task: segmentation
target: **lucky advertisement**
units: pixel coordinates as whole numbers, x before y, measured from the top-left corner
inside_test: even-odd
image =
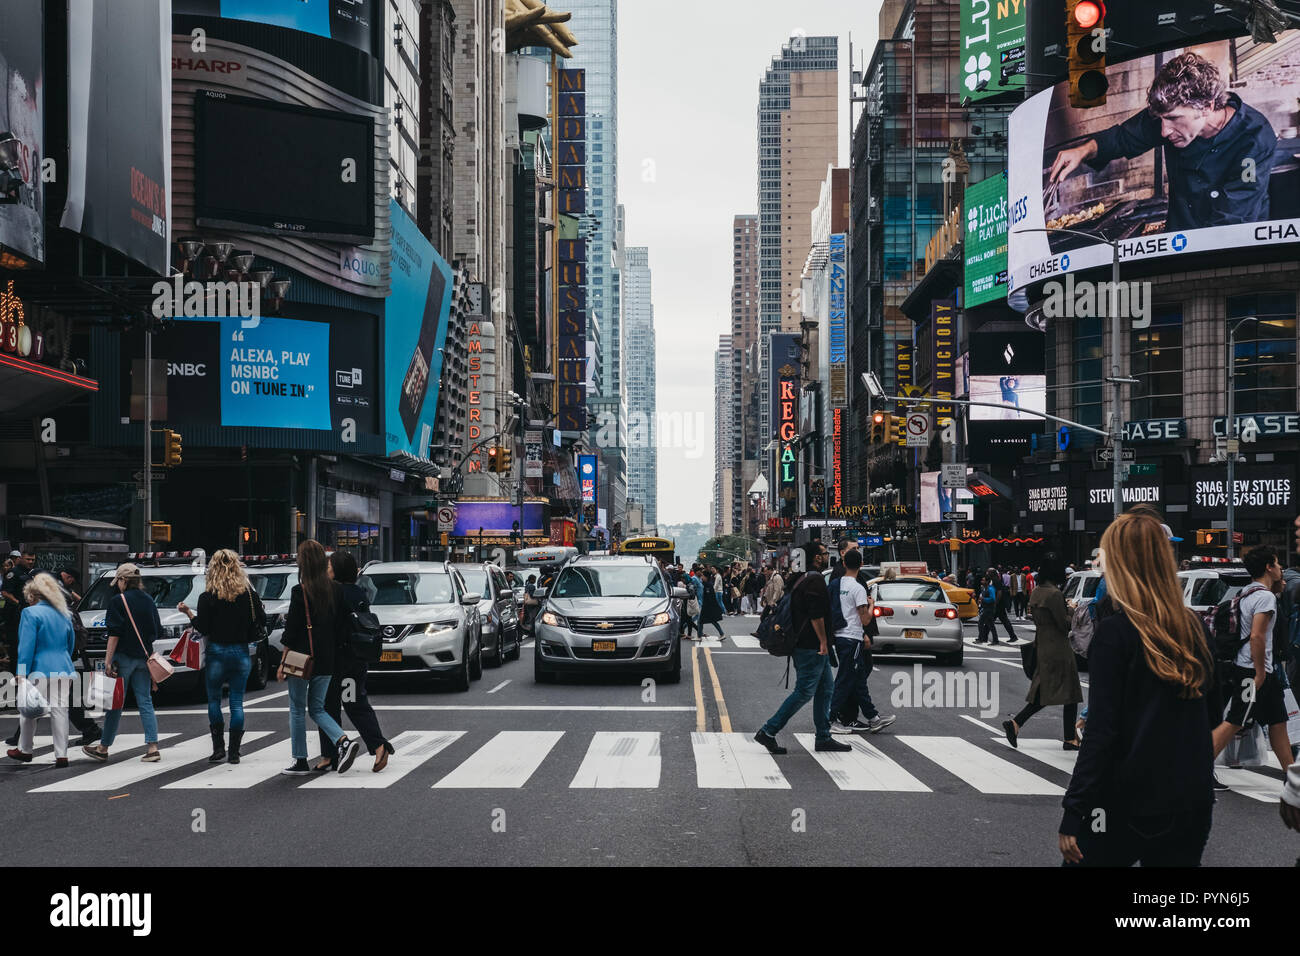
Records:
[[[1011,292],[1052,276],[1112,264],[1112,241],[1118,241],[1121,261],[1193,255],[1300,242],[1300,146],[1296,106],[1300,85],[1300,29],[1278,33],[1276,44],[1258,44],[1245,37],[1188,46],[1107,66],[1109,86],[1105,108],[1071,108],[1068,81],[1030,97],[1010,115],[1009,220],[1008,260]],[[1106,243],[1078,234],[1035,232],[1043,229],[1074,229],[1104,238]]]
[[[67,201],[59,224],[120,252],[157,273],[167,275],[170,265],[171,133],[171,0],[68,0],[68,132]]]
[[[156,411],[168,424],[312,430],[333,433],[346,444],[350,433],[373,436],[379,432],[376,317],[355,311],[294,303],[285,307],[289,316],[264,316],[256,320],[238,318],[176,317],[170,327],[153,335],[153,357],[166,365],[166,382],[156,389],[165,396],[165,405]],[[143,343],[138,333],[123,339],[120,396],[122,418],[140,418],[146,386],[133,377],[143,371]]]
[[[1007,175],[1005,171],[966,189],[964,199],[966,226],[964,237],[964,267],[963,306],[969,308],[1003,299],[1007,296],[1007,238],[1008,226]]]
[[[39,264],[45,260],[44,193],[42,170],[44,109],[43,17],[41,0],[6,0],[0,6],[0,140],[14,142],[16,169],[0,168],[0,251],[0,268],[19,268],[30,262]],[[6,255],[5,249],[23,258]]]

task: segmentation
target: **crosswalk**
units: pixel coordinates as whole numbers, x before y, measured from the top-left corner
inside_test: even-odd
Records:
[[[1067,784],[1078,753],[1062,751],[1057,740],[1020,738],[1018,751],[997,736],[893,735],[841,737],[853,748],[848,752],[817,752],[812,734],[795,733],[789,755],[774,757],[747,733],[628,731],[499,731],[484,739],[482,730],[408,730],[392,738],[396,750],[383,773],[371,773],[364,755],[348,774],[326,773],[306,779],[283,777],[279,771],[291,762],[289,740],[269,731],[246,732],[241,763],[209,765],[210,737],[205,736],[168,742],[178,734],[164,734],[162,762],[141,763],[142,737],[124,735],[114,744],[112,760],[103,766],[71,748],[72,767],[53,772],[49,738],[36,738],[36,760],[16,776],[24,782],[43,783],[27,791],[33,794],[119,791],[171,775],[159,790],[247,790],[279,780],[279,785],[318,790],[389,789],[399,784],[437,790],[517,790],[531,785],[574,789],[655,789],[664,786],[694,786],[701,790],[789,790],[816,785],[819,776],[845,792],[952,793],[964,787],[985,795],[1060,798]],[[1276,803],[1282,781],[1266,773],[1219,768],[1218,775],[1238,795],[1260,802]]]

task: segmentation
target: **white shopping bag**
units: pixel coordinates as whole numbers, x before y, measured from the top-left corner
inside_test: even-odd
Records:
[[[20,716],[29,719],[37,719],[49,716],[49,705],[44,695],[32,680],[26,679],[19,683],[17,694],[17,706]]]
[[[1255,724],[1243,729],[1230,740],[1216,761],[1217,765],[1233,768],[1238,767],[1252,767],[1265,766],[1267,762],[1267,755],[1270,751],[1269,743],[1262,727]]]
[[[1300,745],[1300,708],[1297,704],[1297,699],[1292,688],[1288,687],[1283,690],[1284,705],[1287,713],[1287,727],[1289,742],[1293,745]]]

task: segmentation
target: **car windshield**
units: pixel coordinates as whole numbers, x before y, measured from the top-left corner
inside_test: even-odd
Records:
[[[667,597],[662,576],[658,570],[645,565],[595,567],[591,566],[566,568],[561,574],[552,596],[558,598],[609,597]]]
[[[457,566],[470,592],[479,594],[486,599],[492,599],[493,595],[488,582],[488,573],[480,566]]]
[[[371,606],[386,606],[440,604],[454,603],[451,578],[448,574],[440,572],[410,573],[389,573],[380,572],[363,574],[357,582],[364,591]]]
[[[1213,606],[1234,595],[1245,582],[1245,578],[1239,581],[1233,579],[1217,576],[1197,579],[1193,584],[1190,602],[1193,606]]]
[[[143,587],[159,608],[174,608],[191,594],[197,576],[193,573],[180,573],[173,575],[142,575]],[[78,608],[79,611],[97,611],[106,609],[110,601],[117,599],[118,591],[113,585],[113,577],[101,577],[85,596]]]
[[[296,575],[288,570],[280,571],[253,572],[248,574],[250,582],[260,598],[264,600],[287,600],[293,583],[296,579]]]
[[[922,582],[884,582],[879,585],[877,599],[881,601],[946,602],[943,590],[939,585]]]

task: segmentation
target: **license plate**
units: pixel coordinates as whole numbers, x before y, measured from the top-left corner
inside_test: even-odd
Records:
[[[613,652],[617,650],[617,641],[607,640],[605,641],[593,641],[592,646],[593,652]]]
[[[904,639],[923,639],[925,635],[924,629],[904,629]]]
[[[381,651],[380,662],[400,662],[402,659],[402,655],[401,651]]]
[[[105,660],[100,659],[95,661],[95,670],[98,672],[105,672],[106,669],[105,664]]]

